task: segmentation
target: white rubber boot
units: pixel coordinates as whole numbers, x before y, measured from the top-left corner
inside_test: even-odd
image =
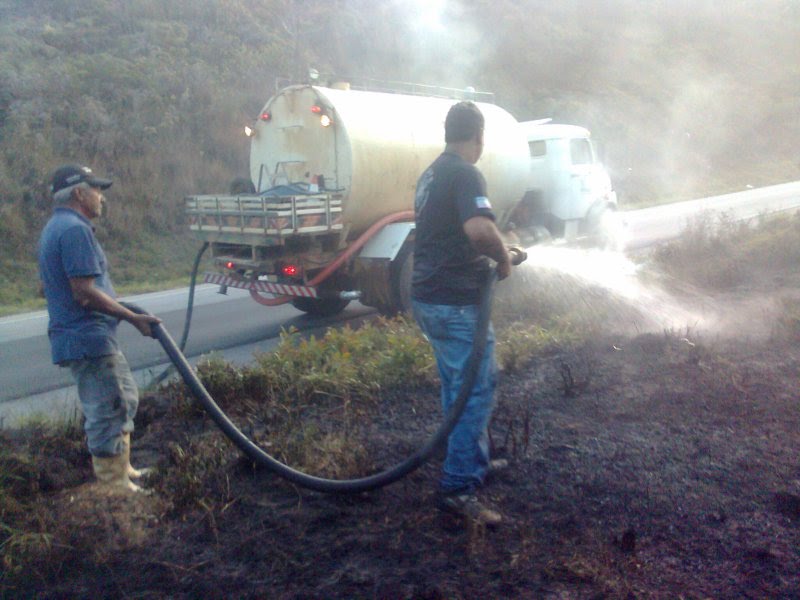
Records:
[[[149,474],[152,470],[148,468],[141,469],[137,469],[132,466],[130,462],[131,440],[131,436],[130,432],[123,432],[123,452],[127,465],[127,469],[128,477],[134,479],[138,479]]]
[[[127,470],[128,468],[128,461],[124,452],[118,455],[109,457],[102,457],[92,456],[92,462],[94,471],[98,484],[110,491],[138,492],[143,491],[139,486],[130,481]]]

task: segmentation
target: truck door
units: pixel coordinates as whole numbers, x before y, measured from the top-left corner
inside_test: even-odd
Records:
[[[588,189],[593,166],[595,161],[593,148],[590,140],[586,138],[574,138],[569,140],[571,171],[576,197],[580,197],[584,190]]]

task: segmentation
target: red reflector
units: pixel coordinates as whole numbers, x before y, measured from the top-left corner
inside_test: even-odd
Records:
[[[228,269],[234,269],[235,265],[232,261],[229,261],[225,263],[225,267]]]
[[[298,274],[298,270],[297,266],[293,265],[285,265],[282,269],[282,273],[286,276],[292,277],[297,275]]]
[[[271,114],[268,112],[266,111],[262,113],[259,118],[263,121],[269,121],[271,118]]]
[[[318,114],[322,113],[322,109],[320,106],[316,105],[315,105],[311,107],[311,112],[317,114]]]

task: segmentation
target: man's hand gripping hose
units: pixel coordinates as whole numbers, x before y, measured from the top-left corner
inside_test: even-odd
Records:
[[[466,367],[466,373],[457,397],[445,419],[438,429],[415,453],[396,465],[378,473],[357,479],[343,480],[326,479],[301,472],[279,461],[264,451],[241,432],[214,401],[168,332],[161,323],[152,325],[153,337],[157,339],[196,399],[224,434],[247,456],[255,463],[300,486],[321,492],[343,494],[358,493],[383,487],[404,477],[426,462],[446,440],[460,418],[471,392],[484,351],[489,327],[494,288],[497,278],[496,270],[492,269],[482,287],[479,316],[471,352]],[[524,252],[518,249],[511,264],[519,264],[526,256]],[[141,307],[126,303],[127,307],[134,312],[147,314]]]

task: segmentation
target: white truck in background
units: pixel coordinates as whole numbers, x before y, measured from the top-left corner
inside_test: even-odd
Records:
[[[549,119],[519,123],[528,142],[530,169],[525,194],[517,209],[518,216],[517,231],[523,242],[533,234],[533,242],[550,238],[573,240],[580,237],[593,237],[596,242],[605,241],[605,237],[611,233],[606,227],[608,217],[612,216],[617,207],[617,198],[608,173],[599,160],[588,129],[574,125],[552,124]]]
[[[481,94],[454,91],[453,97],[355,90],[345,83],[333,86],[297,85],[282,89],[267,102],[252,128],[245,128],[251,139],[250,177],[234,181],[234,188],[227,195],[199,195],[186,197],[186,213],[190,229],[199,240],[209,243],[217,272],[205,274],[205,281],[224,287],[246,288],[257,302],[266,305],[290,303],[313,316],[338,314],[353,298],[386,314],[409,310],[414,234],[413,197],[418,177],[444,148],[444,119],[451,105],[461,99],[479,100]],[[617,201],[606,170],[599,164],[587,129],[538,121],[521,123],[494,103],[476,101],[485,119],[484,152],[477,166],[484,174],[499,229],[514,243],[527,246],[551,238],[571,239],[596,234],[606,214],[616,209]]]

